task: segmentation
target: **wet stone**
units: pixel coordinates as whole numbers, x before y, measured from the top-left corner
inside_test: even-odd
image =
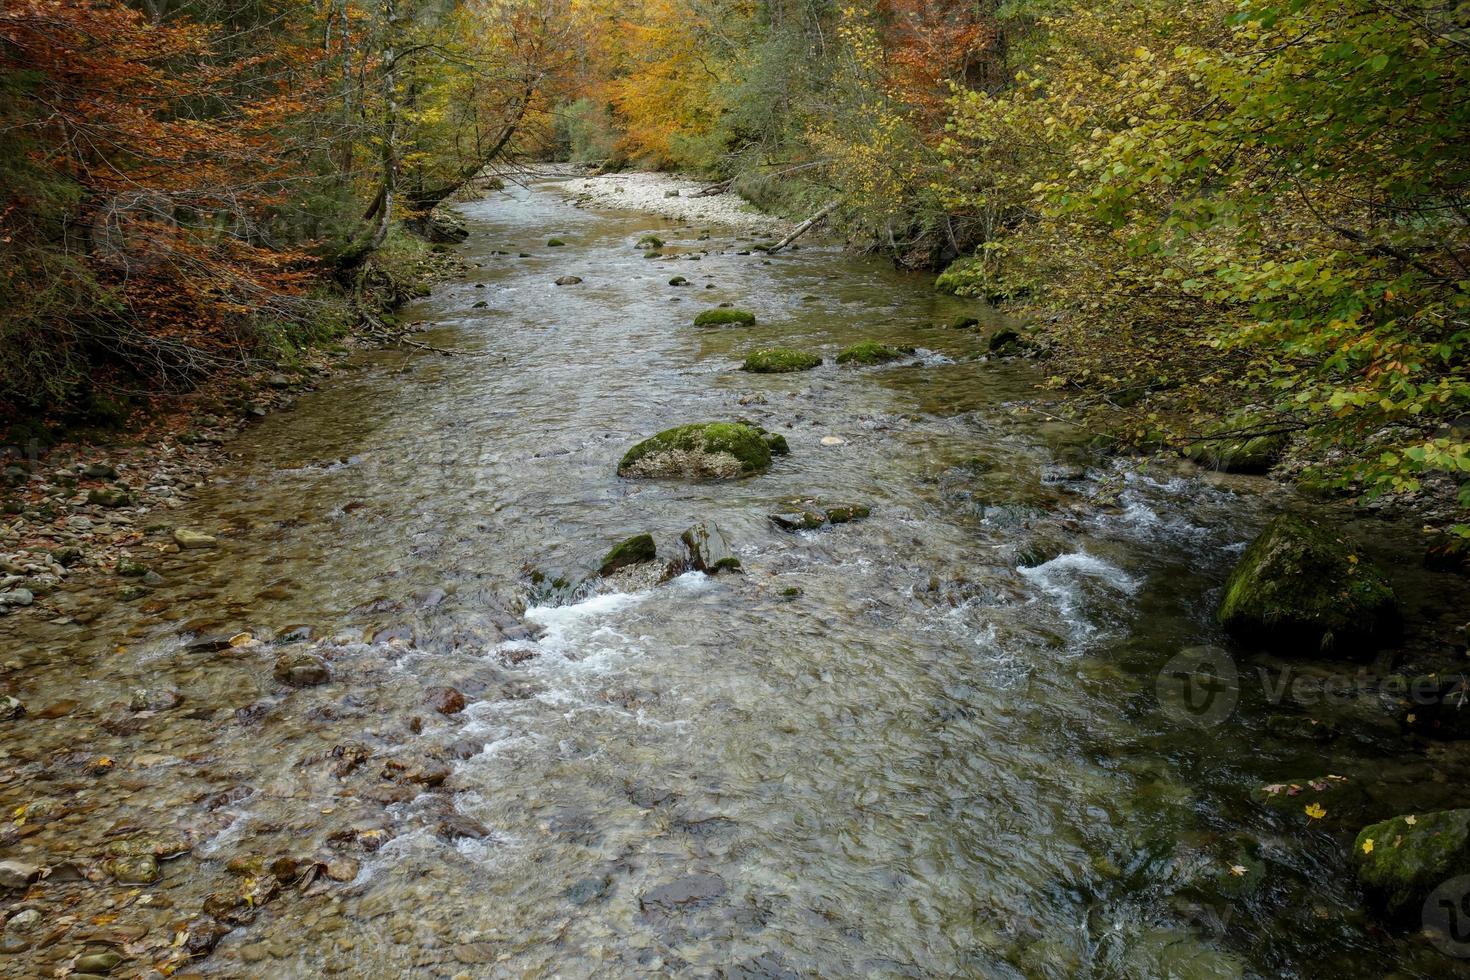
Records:
[[[646,913],[673,914],[697,909],[710,904],[724,895],[727,887],[719,876],[704,874],[693,874],[651,889],[640,896],[640,908]]]
[[[285,654],[278,658],[273,670],[273,677],[279,682],[298,688],[321,685],[331,680],[331,670],[320,656],[304,651]]]
[[[443,715],[449,715],[456,714],[464,710],[466,703],[465,695],[454,687],[446,686],[441,686],[428,689],[426,693],[425,703],[434,710]]]

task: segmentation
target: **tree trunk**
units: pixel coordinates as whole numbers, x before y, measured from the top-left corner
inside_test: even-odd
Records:
[[[768,254],[773,254],[784,249],[828,216],[840,206],[843,199],[839,198],[832,201],[815,214],[799,224],[786,236],[768,250]]]

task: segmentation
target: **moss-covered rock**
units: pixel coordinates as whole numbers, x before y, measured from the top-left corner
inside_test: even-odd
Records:
[[[935,287],[936,291],[957,296],[982,298],[993,304],[1028,296],[1035,290],[1032,281],[1018,270],[1007,270],[992,256],[971,256],[957,259],[936,278]]]
[[[777,348],[760,349],[749,355],[742,366],[742,370],[754,373],[783,373],[798,372],[813,369],[821,365],[823,359],[817,355],[788,348]]]
[[[988,339],[987,348],[990,354],[999,357],[1007,357],[1022,356],[1035,351],[1035,346],[1014,328],[1005,327],[996,330]]]
[[[551,238],[546,242],[547,247],[562,247],[568,245],[565,241],[558,238]]]
[[[835,525],[866,518],[872,513],[867,505],[856,503],[823,503],[815,498],[804,498],[798,497],[783,501],[781,509],[769,515],[769,519],[780,528],[790,531],[811,530],[830,524]]]
[[[617,545],[606,554],[599,570],[600,575],[607,576],[625,567],[651,562],[656,559],[656,548],[654,540],[651,535],[644,533],[632,537]]]
[[[635,248],[648,249],[655,249],[662,248],[665,244],[664,240],[652,234],[641,237],[635,244]]]
[[[738,422],[694,423],[666,430],[637,444],[626,453],[618,466],[618,475],[629,478],[727,479],[764,472],[770,467],[772,455],[785,455],[789,450],[783,437],[748,423]]]
[[[1252,542],[1229,577],[1218,613],[1219,621],[1229,632],[1279,653],[1309,656],[1326,651],[1348,653],[1373,650],[1397,634],[1398,618],[1394,593],[1380,571],[1328,532],[1295,516],[1278,517]]]
[[[1287,436],[1283,433],[1271,431],[1274,423],[1263,416],[1256,414],[1236,415],[1223,422],[1205,429],[1200,440],[1189,445],[1183,452],[1186,457],[1202,465],[1227,472],[1250,473],[1265,473],[1278,461],[1287,444]],[[1265,433],[1251,436],[1252,431]]]
[[[1409,921],[1416,920],[1426,898],[1441,884],[1455,877],[1470,873],[1470,808],[1422,814],[1398,816],[1366,827],[1357,836],[1351,853],[1359,880],[1369,903],[1392,920]]]
[[[866,341],[851,345],[841,350],[836,357],[837,364],[850,364],[873,365],[883,364],[911,356],[916,353],[916,348],[909,346],[892,346],[873,341]]]
[[[731,308],[721,307],[706,310],[697,315],[694,321],[694,326],[753,325],[756,321],[754,314],[748,311]]]
[[[721,572],[742,572],[740,559],[734,554],[731,544],[720,529],[714,523],[700,523],[692,526],[680,535],[688,553],[688,567],[713,576]]]

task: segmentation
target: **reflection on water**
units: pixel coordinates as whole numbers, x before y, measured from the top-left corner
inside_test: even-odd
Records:
[[[25,853],[92,868],[116,841],[145,831],[185,836],[192,853],[163,863],[157,884],[55,883],[48,895],[81,896],[79,909],[167,938],[211,896],[240,888],[230,858],[320,857],[332,873],[278,895],[196,967],[202,974],[593,976],[672,972],[742,976],[1380,976],[1402,953],[1365,930],[1333,840],[1276,828],[1242,802],[1297,750],[1262,738],[1248,711],[1213,731],[1177,726],[1154,701],[1154,672],[1181,648],[1220,641],[1208,617],[1213,591],[1262,503],[1255,497],[1183,477],[1133,475],[1081,455],[1064,433],[1011,411],[1035,383],[1030,366],[977,362],[985,334],[948,328],[964,303],[932,294],[926,280],[817,246],[766,259],[729,233],[576,210],[544,187],[465,205],[474,273],[406,312],[433,325],[426,341],[485,353],[469,359],[390,351],[362,357],[359,371],[241,436],[234,461],[177,523],[219,531],[224,547],[159,559],[166,585],[131,605],[80,592],[67,600],[100,613],[88,626],[4,625],[12,689],[30,705],[76,700],[68,716],[8,728],[5,808],[41,801]],[[761,478],[707,485],[620,482],[613,470],[630,443],[675,423],[743,416],[786,436],[792,451]],[[735,544],[747,575],[683,575],[651,591],[528,605],[528,572],[580,581],[614,542],[646,530],[668,557],[693,521],[716,521]],[[795,494],[870,503],[871,519],[796,535],[778,530],[765,516]],[[809,373],[757,377],[733,370],[747,351],[774,343],[822,352],[828,363]],[[916,359],[880,369],[838,369],[830,359],[842,345],[868,338],[920,347]],[[271,678],[277,654],[298,647],[323,656],[331,682],[293,692]],[[756,312],[753,328],[694,329],[694,314],[725,301]],[[52,949],[0,957],[0,972],[19,977],[78,945],[78,931]],[[443,684],[464,692],[467,708],[444,715],[425,702]],[[197,638],[248,630],[264,642],[220,649]],[[633,244],[650,230],[672,243],[655,262]],[[147,694],[174,691],[183,703],[151,711]],[[1049,478],[1057,459],[1090,468]],[[1018,553],[1048,549],[1020,572]]]

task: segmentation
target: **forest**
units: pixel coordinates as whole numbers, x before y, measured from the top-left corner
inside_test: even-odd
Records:
[[[0,285],[1,401],[11,418],[114,400],[117,391],[152,391],[261,357],[276,357],[351,328],[358,308],[410,291],[425,245],[412,231],[434,207],[488,172],[543,158],[681,170],[726,182],[759,205],[799,218],[822,209],[851,245],[939,275],[938,288],[1036,311],[1060,355],[1047,382],[1109,413],[1108,434],[1131,447],[1203,447],[1222,439],[1291,440],[1302,479],[1364,497],[1434,491],[1442,524],[1461,537],[1470,496],[1466,374],[1470,36],[1458,2],[1127,3],[1105,8],[1039,0],[842,3],[555,0],[204,3],[20,2],[3,12]]]
[[[219,976],[1181,977],[1470,977],[1470,1],[1455,0],[8,0],[0,8],[0,977]]]

